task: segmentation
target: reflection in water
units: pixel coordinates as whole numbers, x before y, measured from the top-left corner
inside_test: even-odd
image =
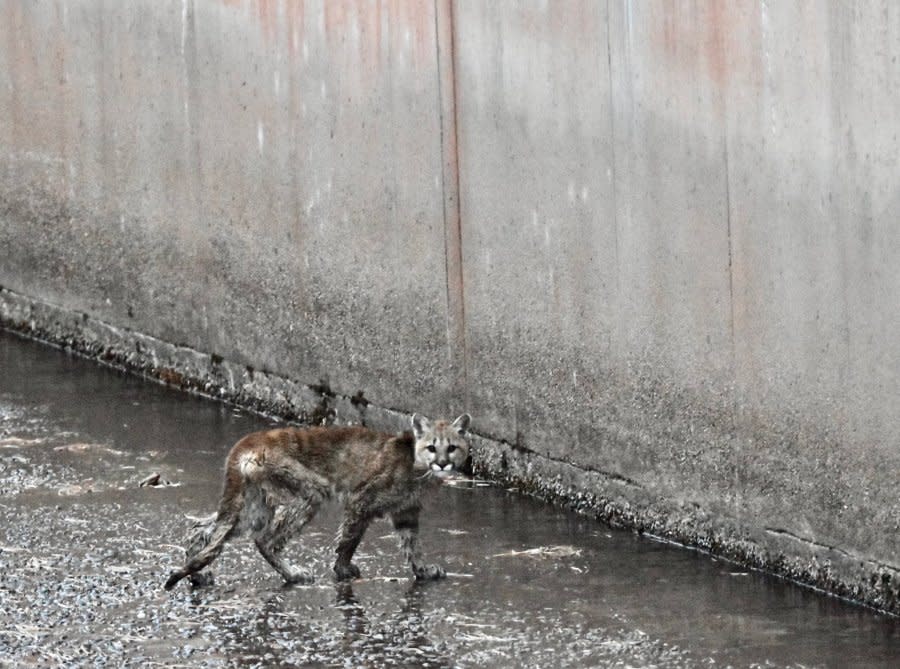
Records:
[[[347,654],[361,660],[381,658],[393,655],[400,661],[408,661],[420,667],[444,667],[453,665],[447,653],[438,648],[430,641],[423,612],[426,592],[431,583],[413,581],[403,593],[401,605],[398,611],[386,618],[383,623],[378,621],[372,625],[350,581],[336,584],[336,607],[342,612],[344,619],[344,649]]]
[[[430,620],[426,611],[428,591],[434,584],[413,582],[406,587],[375,588],[371,593],[371,603],[367,606],[350,582],[313,586],[285,586],[257,600],[249,592],[222,600],[214,590],[196,590],[192,596],[195,615],[205,626],[221,631],[220,643],[205,647],[206,652],[217,649],[225,656],[241,665],[257,665],[261,659],[268,666],[320,664],[330,665],[369,666],[449,667],[456,665],[444,642],[434,643],[429,632]]]

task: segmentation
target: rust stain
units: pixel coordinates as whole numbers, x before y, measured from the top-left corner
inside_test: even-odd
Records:
[[[708,19],[706,33],[702,46],[709,75],[718,86],[722,87],[726,84],[730,74],[728,58],[725,50],[727,41],[730,35],[726,33],[730,28],[727,4],[713,0],[709,5]]]
[[[360,59],[364,62],[378,61],[382,48],[382,23],[387,24],[388,51],[395,52],[403,48],[408,30],[415,65],[426,62],[433,48],[433,27],[434,17],[432,4],[415,0],[379,0],[373,3],[360,3],[355,0],[331,0],[325,4],[325,23],[326,37],[331,41],[342,40],[355,26],[360,32]]]
[[[278,25],[278,10],[279,0],[219,0],[220,4],[232,8],[246,8],[249,14],[255,17],[262,30],[263,34],[268,38],[275,36]],[[302,4],[302,0],[285,0],[286,7]]]
[[[304,4],[303,0],[287,0],[285,7],[285,18],[288,49],[291,60],[295,59],[299,46],[299,36],[304,34],[305,28],[305,17]]]
[[[730,3],[717,0],[704,0],[690,5],[679,3],[667,3],[656,5],[648,14],[649,32],[654,38],[652,42],[659,46],[667,70],[685,77],[704,76],[719,89],[725,89],[736,78],[752,83],[759,82],[759,0],[736,0]]]
[[[283,40],[292,58],[296,58],[302,37],[327,40],[330,58],[343,58],[356,61],[352,64],[369,73],[384,66],[386,57],[394,58],[408,50],[414,67],[433,62],[434,40],[434,4],[417,0],[373,0],[366,2],[355,0],[328,0],[314,11],[321,13],[324,26],[324,35],[307,35],[305,31],[317,28],[321,24],[307,15],[312,11],[303,0],[218,0],[222,5],[245,13],[247,18],[257,24],[266,41]],[[358,46],[355,53],[350,49],[353,42]]]
[[[327,33],[332,34],[338,31],[345,31],[350,20],[349,15],[356,7],[348,7],[347,3],[342,0],[333,0],[330,2],[326,2],[324,6],[325,26]]]
[[[570,48],[582,46],[593,47],[599,37],[596,16],[597,12],[593,2],[573,2],[551,3],[541,8],[542,3],[526,2],[511,8],[505,7],[503,13],[503,22],[508,25],[517,24],[533,35],[544,35],[553,44],[566,46]]]
[[[265,36],[270,37],[275,36],[278,19],[278,0],[256,0],[256,12]]]

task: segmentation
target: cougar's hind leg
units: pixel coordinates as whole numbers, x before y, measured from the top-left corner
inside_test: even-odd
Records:
[[[209,532],[208,540],[203,547],[187,559],[185,565],[180,569],[172,571],[164,586],[166,590],[171,590],[181,579],[190,576],[194,582],[203,583],[206,579],[195,579],[194,575],[207,566],[221,553],[225,543],[232,535],[237,525],[240,514],[239,509],[235,511],[219,512],[214,525]]]
[[[185,548],[186,557],[185,563],[191,562],[199,552],[208,545],[216,526],[217,513],[197,520],[191,528]],[[214,581],[212,573],[207,571],[190,574],[188,578],[193,587],[202,587],[212,585]]]
[[[271,522],[255,537],[255,544],[264,558],[282,577],[288,583],[311,583],[313,579],[312,572],[308,569],[297,567],[289,563],[284,556],[284,550],[288,543],[300,533],[305,525],[312,519],[319,507],[321,501],[314,497],[294,500],[275,509]]]
[[[233,536],[239,523],[244,503],[242,491],[242,482],[239,472],[229,470],[226,474],[226,484],[215,520],[211,523],[202,520],[188,544],[186,562],[182,568],[172,571],[164,586],[165,590],[170,590],[181,580],[186,577],[191,577],[192,582],[199,584],[209,579],[198,578],[194,575],[210,564],[221,552],[226,541]]]
[[[293,566],[285,559],[283,554],[287,544],[300,533],[305,526],[314,516],[327,496],[328,489],[325,482],[298,463],[291,463],[290,468],[278,468],[276,477],[272,477],[271,484],[278,487],[277,492],[273,491],[271,497],[278,500],[269,522],[256,534],[255,541],[257,548],[266,560],[282,577],[288,583],[311,583],[313,579],[311,570]]]

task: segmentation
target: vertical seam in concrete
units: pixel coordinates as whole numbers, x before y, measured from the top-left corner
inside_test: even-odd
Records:
[[[727,128],[723,128],[723,150],[725,181],[725,198],[726,230],[728,246],[728,264],[730,323],[730,328],[732,351],[734,351],[734,301],[733,278],[733,247],[731,221],[730,183],[728,145]]]
[[[443,214],[445,245],[445,264],[447,287],[447,323],[449,352],[454,373],[455,394],[467,396],[467,379],[468,357],[466,337],[466,321],[464,291],[458,140],[457,130],[458,126],[454,9],[452,0],[435,0],[435,26],[441,142]]]
[[[733,240],[731,214],[729,150],[727,115],[726,109],[727,105],[726,100],[723,100],[723,111],[722,115],[723,131],[723,152],[725,179],[725,214],[727,242],[728,274],[729,304],[729,317],[732,395],[731,400],[732,423],[735,424],[737,420],[737,392],[738,376],[735,325],[734,267],[733,260]]]

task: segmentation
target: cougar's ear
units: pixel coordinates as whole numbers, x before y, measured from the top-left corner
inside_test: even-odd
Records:
[[[455,420],[451,426],[451,428],[457,431],[461,436],[465,436],[468,432],[469,425],[471,421],[471,416],[466,413],[460,416]]]
[[[426,431],[430,429],[431,425],[427,418],[417,413],[412,416],[411,423],[415,438],[417,439],[421,438]]]

